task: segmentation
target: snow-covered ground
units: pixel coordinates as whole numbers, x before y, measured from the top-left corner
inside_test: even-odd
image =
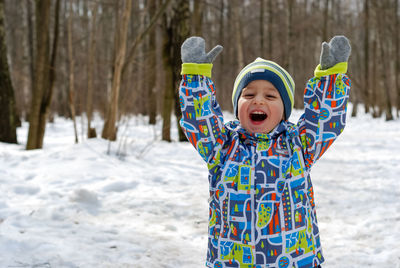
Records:
[[[160,124],[155,127],[146,125],[146,118],[138,116],[125,121],[120,128],[120,139],[113,144],[99,138],[74,144],[72,121],[56,117],[55,123],[47,124],[43,150],[24,151],[28,124],[26,122],[18,131],[19,145],[0,143],[0,267],[176,267],[191,268],[204,267],[207,246],[208,194],[207,168],[190,144],[174,142],[169,143],[160,141]],[[326,261],[323,268],[336,267],[400,267],[400,120],[388,122],[362,114],[356,118],[349,118],[345,131],[314,168],[312,174],[320,229]],[[102,123],[96,120],[97,133],[101,131]],[[291,119],[295,121],[299,114],[297,110]],[[176,139],[176,127],[172,135]]]

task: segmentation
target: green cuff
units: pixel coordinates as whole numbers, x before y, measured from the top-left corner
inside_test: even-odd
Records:
[[[314,72],[314,76],[317,78],[319,78],[323,76],[326,76],[334,74],[343,73],[343,74],[347,72],[348,64],[347,62],[341,62],[328,69],[322,70],[321,69],[321,65],[319,64],[316,68]]]
[[[206,76],[210,78],[211,78],[211,72],[213,65],[214,64],[208,63],[203,63],[199,64],[195,63],[183,63],[182,66],[181,75],[189,74],[202,75]]]

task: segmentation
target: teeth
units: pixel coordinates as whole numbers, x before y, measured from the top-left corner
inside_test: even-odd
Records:
[[[255,111],[251,113],[254,114],[262,114],[260,115],[265,114],[264,112],[260,111]]]

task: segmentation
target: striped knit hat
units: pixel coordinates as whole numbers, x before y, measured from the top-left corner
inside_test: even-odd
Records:
[[[276,63],[271,61],[265,60],[261,58],[257,58],[255,61],[249,64],[243,68],[236,78],[233,89],[232,100],[234,109],[234,113],[237,118],[238,114],[238,100],[240,96],[243,89],[251,82],[255,80],[265,80],[271,82],[279,92],[284,105],[285,117],[286,121],[288,119],[291,113],[294,103],[294,95],[295,85],[293,80],[289,73]]]

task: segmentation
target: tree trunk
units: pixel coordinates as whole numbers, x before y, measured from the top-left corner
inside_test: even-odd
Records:
[[[194,1],[194,6],[193,17],[192,15],[193,20],[192,24],[193,28],[191,32],[192,32],[192,35],[198,36],[202,36],[203,34],[202,28],[203,24],[204,3],[204,2],[200,0],[196,0],[198,1]]]
[[[245,66],[244,56],[243,45],[242,36],[243,36],[242,32],[241,21],[241,14],[240,10],[242,1],[234,0],[233,3],[233,14],[235,37],[237,48],[237,60],[238,64],[237,69],[237,73],[239,73],[241,69]]]
[[[370,100],[371,102],[370,98],[369,71],[369,60],[370,62],[369,55],[369,0],[364,0],[364,30],[365,28],[364,35],[364,54],[365,52],[364,61],[364,79],[365,86],[363,92],[364,90],[364,102],[365,112],[369,114]]]
[[[39,1],[36,1],[36,47],[34,84],[32,98],[30,116],[30,120],[27,144],[26,149],[36,149],[41,148],[39,138],[39,118],[40,114],[43,110],[42,105],[42,100],[45,88],[48,81],[49,67],[48,63],[49,61],[49,30],[50,8],[50,0],[45,0]]]
[[[260,56],[262,57],[264,54],[264,49],[265,51],[264,44],[264,38],[265,40],[264,33],[264,12],[265,0],[260,0],[260,6],[259,25],[260,43]]]
[[[163,117],[163,127],[162,136],[163,140],[171,141],[170,133],[171,123],[170,118],[173,107],[175,107],[175,115],[178,121],[181,117],[179,98],[177,90],[179,81],[181,76],[180,74],[181,64],[180,49],[181,45],[190,34],[189,21],[190,16],[189,11],[189,0],[178,0],[175,7],[174,11],[170,18],[164,15],[164,27],[163,36],[164,40],[163,55],[163,59],[165,74],[165,81],[166,87],[165,87],[163,111],[162,115]],[[186,141],[186,138],[178,123],[178,136],[179,141]]]
[[[295,4],[295,0],[287,0],[287,27],[286,54],[286,61],[285,66],[289,73],[293,74],[294,73],[293,62],[293,52],[294,48],[293,31],[293,9]]]
[[[59,31],[59,20],[60,0],[56,0],[54,28],[53,36],[53,40],[50,58],[49,67],[49,71],[47,87],[45,89],[42,101],[42,105],[43,109],[39,115],[39,141],[39,148],[42,148],[45,131],[47,117],[48,119],[49,109],[51,102],[56,75],[55,68],[56,70],[56,63],[58,43]]]
[[[215,69],[215,67],[213,67],[215,71],[214,71],[216,75],[215,83],[221,85],[224,83],[224,78],[226,78],[226,70],[229,69],[225,65],[225,57],[226,51],[225,53],[221,53],[216,59],[218,63],[218,69]],[[221,0],[220,3],[220,7],[218,20],[219,20],[218,34],[220,42],[224,42],[225,38],[225,34],[227,30],[225,26],[224,19],[226,8],[224,1],[225,0]],[[223,89],[222,85],[219,90],[216,91],[217,97],[217,99],[222,100],[224,100],[229,99],[228,92],[223,90]],[[220,104],[224,106],[224,102],[221,101]]]
[[[78,137],[76,124],[75,115],[75,110],[74,101],[75,97],[74,84],[74,63],[72,35],[72,18],[73,10],[72,6],[73,6],[72,0],[70,0],[69,3],[69,7],[68,28],[68,53],[70,65],[69,72],[69,96],[68,101],[72,120],[73,120],[74,131],[75,137],[75,143],[78,143]]]
[[[25,149],[35,149],[42,148],[46,121],[46,118],[52,95],[53,85],[55,78],[55,64],[58,39],[59,9],[59,0],[56,1],[54,36],[51,59],[49,53],[50,41],[49,30],[50,10],[51,0],[36,0],[36,47],[34,85],[33,92],[30,115],[30,120],[27,144]]]
[[[61,43],[60,48],[62,51],[59,55],[65,55],[65,57],[61,57],[63,61],[58,64],[60,71],[62,83],[57,85],[55,89],[55,102],[53,102],[52,107],[56,112],[59,116],[64,117],[71,118],[68,100],[69,86],[69,66],[70,64],[68,54],[68,17],[69,1],[63,1],[61,9],[61,16],[62,20],[60,31],[61,31],[60,36],[64,39],[60,39]]]
[[[178,124],[177,123],[178,137],[178,141],[188,141],[179,123],[182,116],[180,106],[179,91],[178,93],[179,82],[181,78],[180,70],[181,68],[181,62],[180,55],[181,57],[180,49],[181,45],[190,35],[190,19],[189,0],[181,0],[176,11],[176,15],[174,17],[173,28],[175,25],[176,29],[174,31],[176,36],[174,39],[172,59],[173,61],[173,87],[175,107],[175,114]],[[200,21],[202,17],[200,16]]]
[[[148,87],[148,106],[149,124],[154,125],[156,124],[157,106],[156,97],[158,96],[155,94],[156,88],[156,83],[157,77],[156,72],[151,71],[149,72]],[[157,55],[156,46],[156,39],[157,31],[153,30],[149,35],[149,48],[150,54],[148,59],[148,63],[151,70],[156,69]],[[154,18],[156,7],[156,0],[148,0],[149,8],[149,12],[150,18]]]
[[[136,65],[140,68],[137,68],[135,72],[137,76],[136,77],[135,82],[137,88],[139,92],[142,91],[143,95],[150,90],[148,90],[149,85],[147,84],[146,77],[146,73],[144,69],[145,63],[144,63],[146,58],[145,55],[147,49],[148,51],[148,43],[146,39],[142,39],[145,41],[140,43],[142,44],[137,48],[137,52]],[[141,14],[140,16],[136,16],[136,23],[141,25],[138,30],[140,31],[142,27],[144,27],[147,23],[145,14]],[[139,102],[137,106],[139,113],[142,114],[147,115],[147,111],[146,106],[144,102],[146,96],[143,96],[143,101]],[[141,6],[138,1],[136,7],[137,13],[145,13],[142,10],[146,8]],[[133,65],[127,65],[131,67]]]
[[[394,30],[395,30],[394,36],[395,40],[395,51],[394,49],[395,55],[395,86],[397,94],[397,117],[399,117],[400,109],[400,42],[399,31],[400,25],[399,20],[400,20],[398,11],[399,3],[400,0],[394,0],[394,10],[395,22],[395,26]]]
[[[374,14],[373,26],[372,24],[371,30],[373,31],[373,36],[376,37],[372,39],[372,56],[373,60],[372,65],[372,93],[370,98],[374,100],[373,111],[372,117],[376,118],[380,117],[382,113],[382,107],[383,107],[381,99],[383,94],[376,89],[381,88],[380,82],[379,71],[378,67],[380,63],[378,48],[378,42],[377,38],[379,31],[377,14],[378,14],[377,2],[371,1],[370,11]]]
[[[323,21],[322,38],[323,41],[329,41],[328,38],[328,31],[329,13],[329,6],[330,0],[325,0],[325,5],[324,10]]]
[[[115,31],[118,36],[116,39],[118,44],[116,54],[112,84],[111,98],[105,123],[103,129],[102,134],[102,138],[110,140],[116,140],[117,131],[116,124],[118,116],[118,107],[119,95],[121,80],[122,69],[124,65],[125,56],[126,52],[126,44],[128,32],[128,27],[131,11],[132,4],[132,0],[126,0],[123,13],[121,24],[121,29]]]
[[[273,0],[268,0],[268,51],[267,58],[272,60],[273,52]]]
[[[390,90],[388,78],[385,70],[382,70],[382,78],[384,90],[384,92],[381,92],[385,94],[384,100],[385,99],[384,107],[386,115],[386,121],[388,121],[393,120],[392,109],[392,107],[390,93],[389,88]],[[385,61],[385,55],[383,46],[382,41],[379,43],[380,49],[381,63],[383,64]]]
[[[389,78],[387,75],[387,70],[382,67],[381,74],[382,76],[381,83],[384,89],[382,93],[384,96],[384,102],[383,104],[386,116],[386,121],[394,120],[393,119],[392,110],[392,106],[390,94],[390,87]],[[381,24],[381,18],[377,18],[377,37],[380,56],[380,64],[383,66],[388,66],[386,62],[387,56],[385,53],[384,32],[384,30]],[[385,17],[385,8],[381,6],[380,10],[383,14]]]
[[[91,127],[92,116],[93,112],[93,90],[94,92],[93,83],[93,71],[95,64],[96,46],[97,24],[98,2],[94,2],[92,10],[91,27],[90,31],[88,28],[89,34],[88,57],[87,70],[87,74],[88,78],[87,83],[87,101],[86,105],[87,123],[87,138],[94,138],[97,136],[96,129]]]
[[[372,90],[371,98],[375,100],[374,104],[372,106],[373,112],[372,117],[376,118],[381,116],[381,106],[379,102],[379,101],[381,97],[377,97],[383,95],[381,94],[377,94],[377,90],[374,89],[378,89],[378,78],[377,80],[378,72],[378,67],[377,69],[378,64],[377,45],[377,41],[375,38],[372,45],[373,46],[372,50],[373,54],[372,57],[373,61],[372,68],[372,88],[375,90]],[[377,31],[376,28],[375,31]]]
[[[17,143],[16,125],[17,123],[15,102],[14,91],[11,80],[7,58],[7,50],[5,37],[4,16],[4,0],[0,0],[0,127],[0,142]]]
[[[358,113],[358,105],[359,101],[358,98],[358,94],[354,93],[352,93],[353,97],[355,95],[353,104],[352,110],[351,117],[356,117]]]
[[[174,90],[173,79],[173,70],[171,61],[170,56],[171,52],[170,51],[172,47],[172,29],[167,23],[168,20],[167,15],[164,15],[163,45],[163,65],[165,76],[165,82],[162,112],[162,121],[163,119],[162,128],[162,140],[170,142],[171,140],[170,130],[171,128],[171,115],[173,107]]]
[[[34,54],[34,47],[33,32],[32,9],[31,0],[27,0],[27,15],[28,35],[28,42],[29,66],[30,82],[30,86],[31,92],[33,91],[34,75],[34,61],[35,63]]]

